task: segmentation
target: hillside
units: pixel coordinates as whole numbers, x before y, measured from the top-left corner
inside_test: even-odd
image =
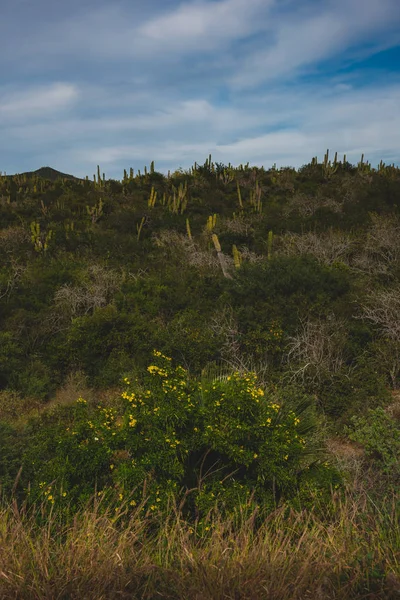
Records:
[[[164,524],[173,498],[182,511],[183,521],[202,539],[212,528],[207,515],[217,506],[216,537],[227,522],[234,528],[252,513],[251,528],[267,523],[272,537],[292,518],[285,555],[298,579],[299,597],[317,597],[324,585],[319,574],[327,571],[333,598],[357,598],[361,588],[375,598],[389,598],[389,578],[399,578],[396,546],[399,539],[397,494],[400,481],[400,414],[398,390],[400,383],[400,169],[381,163],[376,170],[362,160],[356,165],[326,155],[321,163],[315,158],[299,170],[213,164],[210,156],[204,164],[163,176],[152,165],[142,173],[125,172],[120,182],[97,176],[82,181],[46,168],[26,176],[0,177],[0,484],[7,506],[37,507],[35,536],[44,536],[48,518],[55,532],[79,514],[96,521],[98,513],[86,513],[93,494],[123,521],[138,510],[150,520],[152,533],[161,527],[160,544],[166,544]],[[291,548],[299,547],[304,523],[311,523],[303,567],[290,563]],[[343,544],[333,567],[327,566],[334,551],[330,526]],[[367,554],[371,526],[380,540]],[[261,586],[236,597],[261,598]],[[122,593],[117,580],[109,583],[115,595]],[[287,600],[287,587],[273,597]],[[70,569],[60,547],[62,568]],[[150,549],[151,561],[164,553]],[[249,570],[252,545],[246,545]],[[238,532],[233,545],[245,543]],[[22,568],[9,562],[10,573]],[[216,547],[223,551],[222,532]]]

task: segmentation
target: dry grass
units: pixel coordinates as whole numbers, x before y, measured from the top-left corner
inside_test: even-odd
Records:
[[[255,514],[235,526],[232,521],[216,520],[207,537],[199,537],[196,531],[181,519],[177,510],[173,509],[156,534],[149,532],[146,519],[139,510],[122,523],[124,506],[119,513],[110,511],[101,514],[100,503],[94,503],[76,516],[68,526],[61,526],[55,513],[50,514],[41,527],[36,521],[44,507],[38,506],[34,514],[10,504],[0,509],[0,597],[35,600],[140,598],[149,600],[158,598],[194,600],[278,600],[301,599],[326,600],[377,599],[394,600],[400,596],[400,533],[395,501],[380,510],[365,494],[354,498],[349,494],[345,500],[335,497],[329,518],[323,520],[314,513],[286,511],[282,508],[269,516],[257,530],[254,526]]]

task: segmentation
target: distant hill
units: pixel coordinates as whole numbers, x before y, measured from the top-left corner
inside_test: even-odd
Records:
[[[53,181],[55,181],[60,178],[64,178],[66,179],[80,181],[81,179],[69,174],[65,174],[50,167],[42,167],[34,171],[22,173],[20,175],[25,176],[29,178],[35,176],[39,176],[39,177]]]

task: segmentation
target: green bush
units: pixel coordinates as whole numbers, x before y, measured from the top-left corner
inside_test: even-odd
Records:
[[[400,429],[398,423],[381,407],[370,409],[365,416],[353,416],[351,419],[351,426],[347,427],[346,430],[350,439],[363,445],[367,456],[371,457],[379,466],[380,471],[389,475],[395,481],[400,481]]]
[[[188,372],[181,366],[173,367],[171,359],[154,351],[154,359],[141,383],[124,379],[125,386],[120,405],[113,407],[91,406],[80,397],[73,408],[64,407],[31,422],[29,434],[30,443],[23,460],[31,476],[30,496],[33,501],[44,496],[49,502],[72,507],[88,499],[96,488],[99,495],[111,496],[117,502],[125,501],[134,507],[145,497],[144,510],[160,515],[167,507],[171,494],[180,499],[186,498],[187,515],[204,517],[217,501],[228,513],[245,506],[252,494],[254,502],[268,510],[281,500],[297,497],[301,477],[306,478],[310,490],[310,481],[328,489],[336,477],[329,465],[310,458],[309,422],[300,417],[305,405],[297,412],[277,401],[277,396],[260,388],[253,373],[240,374],[236,372],[226,377],[202,382],[188,378]],[[313,464],[318,465],[318,481],[313,475]],[[321,483],[321,469],[326,479]]]

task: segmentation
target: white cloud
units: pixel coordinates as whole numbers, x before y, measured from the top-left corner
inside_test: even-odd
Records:
[[[321,5],[312,6],[310,11],[290,14],[286,19],[280,20],[279,15],[271,24],[274,40],[272,44],[265,43],[263,48],[258,48],[248,54],[239,63],[235,73],[227,81],[236,89],[257,86],[271,79],[287,79],[289,75],[328,59],[333,58],[347,50],[347,61],[351,61],[353,48],[358,44],[365,42],[372,42],[371,37],[373,33],[377,36],[400,23],[400,12],[397,4],[390,0],[372,0],[368,2],[357,0],[337,0],[334,6],[322,9]],[[375,46],[386,46],[385,42],[380,39],[380,45],[375,38]],[[371,53],[371,46],[364,53]],[[354,51],[354,57],[358,56],[359,51]],[[397,31],[396,37],[400,39]],[[320,13],[315,15],[316,10]]]
[[[0,97],[0,116],[9,119],[15,118],[22,120],[33,117],[45,117],[52,113],[61,111],[69,107],[74,103],[78,96],[78,90],[76,86],[64,83],[55,83],[53,84],[7,93]]]
[[[143,40],[139,40],[139,47],[146,42],[149,49],[155,46],[162,47],[164,51],[179,49],[184,51],[196,49],[208,52],[213,48],[224,45],[227,41],[240,39],[265,28],[263,21],[260,17],[264,11],[274,4],[273,0],[223,0],[219,2],[201,2],[183,3],[169,13],[151,20],[138,28],[138,36],[143,36]]]

